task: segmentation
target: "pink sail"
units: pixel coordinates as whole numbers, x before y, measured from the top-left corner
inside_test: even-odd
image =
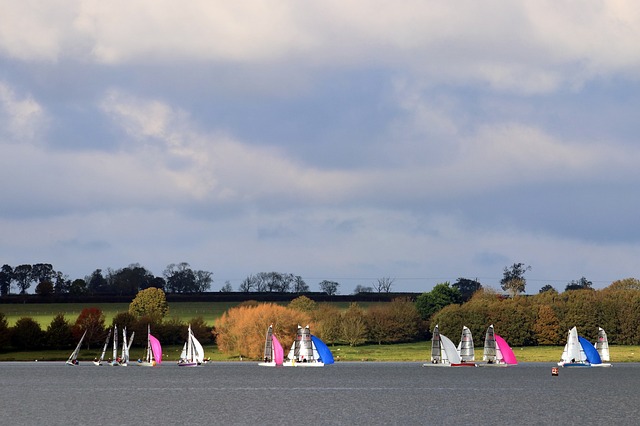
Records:
[[[506,364],[515,365],[517,364],[517,360],[514,353],[506,341],[499,335],[495,334],[496,345],[498,346],[503,357],[503,360]]]
[[[284,352],[282,347],[275,335],[272,335],[273,350],[274,356],[274,360],[276,365],[281,365],[283,364],[284,356]]]
[[[157,365],[161,364],[162,360],[162,350],[161,345],[158,339],[153,336],[149,334],[148,336],[153,354],[154,359]]]

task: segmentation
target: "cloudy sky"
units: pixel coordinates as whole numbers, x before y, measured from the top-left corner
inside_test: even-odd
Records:
[[[519,261],[529,266],[527,292],[534,293],[547,283],[562,291],[568,282],[585,276],[599,289],[622,277],[639,277],[640,233],[637,216],[640,205],[640,3],[634,0],[579,2],[565,0],[497,1],[260,1],[82,0],[0,1],[0,264],[47,263],[76,279],[97,269],[120,268],[138,262],[159,276],[168,264],[186,261],[194,268],[213,272],[215,291],[228,280],[235,289],[247,275],[265,270],[300,274],[315,291],[323,278],[340,282],[342,295],[382,277],[393,277],[397,291],[429,291],[436,283],[476,277],[486,286],[498,288],[504,267]]]

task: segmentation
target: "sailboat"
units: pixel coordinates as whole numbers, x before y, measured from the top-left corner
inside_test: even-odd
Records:
[[[613,364],[609,363],[610,359],[609,347],[607,335],[604,329],[598,326],[598,336],[594,346],[600,356],[602,363],[594,365],[592,366],[603,367],[611,367]]]
[[[334,363],[333,355],[325,343],[315,336],[311,335],[308,324],[304,329],[299,324],[296,337],[287,357],[287,361],[282,363],[284,366],[307,367],[320,367]]]
[[[483,361],[486,361],[478,366],[495,366],[504,367],[510,365],[517,365],[517,360],[511,348],[503,338],[495,333],[493,324],[488,327],[485,337],[483,353]]]
[[[119,362],[121,366],[127,366],[130,358],[130,348],[132,344],[135,335],[134,331],[127,342],[127,336],[126,327],[124,327],[123,332],[123,340],[121,356]]]
[[[436,325],[433,331],[430,363],[423,364],[423,366],[435,366],[452,367],[469,366],[473,367],[477,364],[470,362],[463,362],[454,344],[447,336],[440,334],[438,325]]]
[[[472,362],[475,360],[474,345],[471,331],[468,327],[464,326],[463,327],[461,338],[457,348],[457,351],[460,356],[462,362]]]
[[[109,329],[101,355],[99,359],[93,361],[94,365],[99,366],[101,366],[110,340],[112,329]]]
[[[591,366],[583,347],[580,342],[577,330],[575,326],[569,330],[568,335],[567,342],[562,353],[560,362],[558,362],[558,366],[565,367],[587,367]]]
[[[75,366],[79,364],[78,360],[77,359],[83,340],[86,334],[87,330],[86,329],[75,349],[69,357],[67,361],[66,360],[66,365],[70,365]]]
[[[264,361],[257,364],[260,366],[266,366],[273,367],[282,365],[284,360],[284,352],[282,346],[273,332],[273,327],[271,324],[267,329],[265,341],[264,356]]]
[[[119,359],[117,355],[118,349],[118,332],[117,325],[114,325],[114,338],[113,343],[112,358],[109,362],[108,364],[112,366],[118,366],[119,364]]]
[[[202,346],[193,333],[189,324],[188,332],[188,336],[181,353],[180,359],[178,362],[178,366],[187,366],[189,367],[201,365],[204,361],[204,350]]]
[[[144,360],[138,360],[138,365],[145,366],[154,366],[162,364],[162,349],[159,340],[150,334],[150,326],[148,326],[148,339],[146,352]]]

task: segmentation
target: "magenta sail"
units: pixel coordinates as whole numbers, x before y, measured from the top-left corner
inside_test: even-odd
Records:
[[[517,365],[517,360],[514,353],[506,341],[499,335],[495,334],[495,340],[498,347],[502,355],[503,360],[506,364],[513,365]]]
[[[275,335],[272,335],[272,336],[274,359],[276,365],[281,365],[283,364],[284,356],[284,352],[282,347]]]
[[[158,339],[153,336],[149,334],[148,336],[151,347],[156,364],[161,364],[162,360],[162,350],[161,345]]]

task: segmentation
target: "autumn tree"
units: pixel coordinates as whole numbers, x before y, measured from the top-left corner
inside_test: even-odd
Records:
[[[626,279],[617,280],[610,284],[605,290],[640,290],[640,280],[633,278],[624,278]]]
[[[349,307],[342,315],[341,321],[342,331],[342,339],[350,346],[357,346],[365,343],[367,334],[367,329],[364,317],[364,310],[356,303],[351,303]]]
[[[392,343],[407,342],[415,340],[424,331],[421,326],[422,322],[415,304],[406,298],[397,298],[388,303],[378,304],[370,307],[366,313],[365,318],[369,339],[378,343]]]
[[[140,291],[138,293],[129,306],[129,312],[137,317],[141,317],[145,316],[154,318],[158,322],[168,314],[169,309],[165,294],[163,290],[155,287],[151,287]]]
[[[318,306],[316,302],[309,298],[305,296],[300,296],[292,300],[289,304],[288,303],[289,308],[300,311],[305,312],[311,312],[317,309]]]
[[[315,324],[314,332],[327,344],[335,344],[339,342],[341,337],[341,311],[335,306],[329,303],[321,303],[316,310],[312,311],[312,320]]]
[[[88,349],[94,344],[100,344],[104,338],[105,326],[105,317],[103,311],[98,308],[92,307],[90,308],[84,308],[79,315],[72,329],[75,339],[80,339],[80,338],[86,330],[84,342]]]
[[[270,303],[264,303],[256,306],[240,306],[229,309],[216,321],[217,341],[218,348],[225,354],[246,357],[253,359],[258,359],[262,358],[264,346],[265,333],[269,325],[273,325],[273,330],[285,350],[295,338],[298,324],[309,324],[310,318],[307,313]]]
[[[525,292],[526,280],[523,275],[529,270],[531,270],[531,266],[526,266],[522,263],[515,263],[510,267],[505,267],[503,271],[503,277],[500,282],[502,289],[509,292],[513,296]]]
[[[535,339],[538,345],[559,345],[562,341],[563,335],[558,318],[552,307],[545,305],[539,305],[534,329]]]

